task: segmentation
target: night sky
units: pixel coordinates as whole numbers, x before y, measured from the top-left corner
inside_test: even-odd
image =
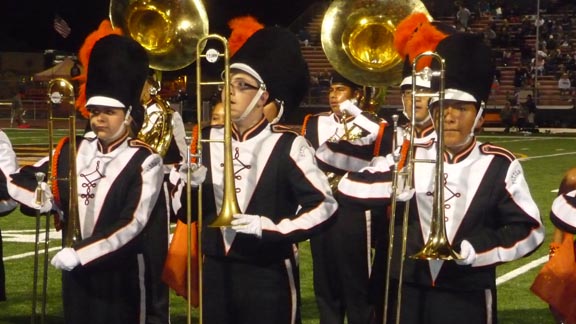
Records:
[[[0,51],[42,51],[46,49],[53,49],[67,51],[75,53],[80,47],[85,37],[91,32],[96,29],[102,20],[108,18],[109,0],[2,0],[2,11],[0,22]],[[287,26],[310,4],[315,1],[305,0],[266,0],[203,0],[209,19],[210,32],[222,34],[227,37],[228,30],[226,23],[230,18],[244,14],[252,14],[265,24]],[[59,15],[67,21],[72,30],[70,36],[64,39],[54,31],[53,22],[55,15]]]

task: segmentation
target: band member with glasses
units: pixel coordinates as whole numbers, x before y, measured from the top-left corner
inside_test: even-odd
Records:
[[[90,129],[82,137],[78,137],[75,161],[76,169],[75,177],[78,197],[69,197],[69,181],[61,180],[53,182],[57,187],[50,188],[44,183],[40,184],[44,190],[44,204],[37,205],[34,195],[37,186],[34,175],[37,171],[48,172],[48,158],[39,161],[34,166],[24,167],[12,175],[9,190],[12,197],[29,208],[43,213],[57,211],[65,222],[73,216],[67,208],[69,199],[78,199],[78,220],[82,239],[75,242],[64,242],[64,247],[53,256],[50,263],[62,272],[62,291],[64,323],[164,323],[149,316],[147,309],[150,305],[149,290],[157,286],[148,270],[152,268],[144,244],[153,240],[147,236],[157,233],[158,216],[166,214],[164,198],[161,194],[163,177],[163,159],[147,144],[135,138],[143,123],[144,109],[139,100],[148,74],[148,57],[143,47],[131,38],[114,34],[109,34],[95,40],[89,52],[89,67],[85,84],[86,102],[85,106],[89,114]],[[58,146],[52,175],[58,179],[61,174],[69,174],[69,140]],[[63,239],[68,238],[67,227],[63,226]]]
[[[397,295],[392,294],[392,301],[388,308],[388,319],[400,317],[400,323],[460,323],[464,317],[468,323],[497,323],[496,270],[497,265],[519,259],[535,251],[543,243],[544,231],[538,208],[531,196],[520,162],[506,149],[487,143],[478,142],[475,135],[482,125],[483,106],[489,96],[494,73],[491,51],[475,34],[455,33],[439,42],[436,51],[445,61],[445,100],[432,99],[430,109],[433,119],[443,123],[445,145],[443,157],[444,181],[441,188],[444,194],[444,203],[441,207],[448,240],[460,258],[451,261],[414,259],[410,257],[419,252],[429,238],[433,219],[436,164],[417,161],[437,159],[437,145],[414,146],[414,187],[403,190],[408,194],[397,199],[410,203],[409,209],[401,300],[397,301]],[[356,173],[348,173],[340,182],[337,195],[341,204],[349,203],[364,204],[367,208],[389,204],[392,194],[393,164],[385,157],[378,157],[373,161],[372,166]],[[403,238],[401,227],[395,230],[393,265],[402,262],[398,257]],[[436,93],[440,87],[439,79],[433,78],[431,86]],[[390,278],[398,283],[399,275],[397,270]],[[396,302],[401,304],[400,314],[395,314]],[[436,60],[431,65],[432,70],[440,70]],[[443,105],[443,115],[439,115],[439,105]]]
[[[207,227],[217,218],[224,200],[224,146],[220,143],[202,143],[202,165],[192,173],[192,187],[201,185],[203,221],[202,237],[203,271],[203,320],[207,323],[286,323],[301,323],[298,257],[298,243],[321,231],[331,218],[337,207],[326,178],[314,161],[314,151],[305,138],[278,124],[269,124],[262,109],[268,103],[281,104],[286,112],[296,108],[306,93],[309,78],[307,65],[300,51],[300,45],[295,35],[287,29],[276,27],[266,27],[254,32],[230,59],[231,144],[232,148],[235,193],[241,213],[235,214],[230,227]],[[202,128],[202,139],[223,140],[226,129],[220,126]],[[176,195],[187,192],[183,182],[177,185]],[[181,220],[185,220],[186,212],[180,209]],[[199,177],[195,176],[197,172],[207,172]],[[198,197],[193,189],[194,202]]]

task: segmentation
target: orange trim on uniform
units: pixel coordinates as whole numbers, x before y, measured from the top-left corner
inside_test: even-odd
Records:
[[[382,139],[384,132],[385,129],[387,125],[386,123],[380,123],[379,128],[379,129],[375,143],[374,151],[373,152],[373,156],[377,156],[379,155]]]
[[[303,122],[301,130],[301,135],[304,136],[306,135],[306,129],[307,123],[312,115],[313,114],[307,114],[304,119]]]
[[[199,129],[198,124],[194,125],[191,135],[192,136],[191,141],[190,148],[189,148],[191,155],[197,154],[198,150],[198,139]],[[191,163],[195,163],[197,162],[197,158],[195,157],[191,157]]]
[[[401,147],[400,158],[400,160],[398,164],[398,170],[401,170],[404,166],[406,162],[408,153],[408,150],[410,146],[410,141],[406,139],[405,139]]]
[[[50,179],[48,179],[51,183],[51,188],[54,199],[57,204],[61,206],[61,197],[57,179],[59,178],[58,171],[58,165],[59,159],[62,149],[65,144],[69,142],[69,137],[63,137],[58,143],[54,151],[52,158],[51,170]],[[56,212],[54,215],[54,228],[58,231],[62,228],[62,224],[59,216]],[[70,196],[69,199],[73,199]]]

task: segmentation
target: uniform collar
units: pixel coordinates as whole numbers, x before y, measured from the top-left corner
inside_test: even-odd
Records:
[[[263,116],[261,120],[257,123],[248,129],[242,134],[241,135],[233,124],[232,130],[232,134],[231,134],[233,139],[240,142],[246,141],[256,136],[269,126],[267,119]]]

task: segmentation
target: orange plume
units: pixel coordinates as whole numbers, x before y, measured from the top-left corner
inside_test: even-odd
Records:
[[[76,99],[75,106],[78,111],[80,111],[83,117],[89,118],[89,113],[85,106],[87,100],[85,92],[86,88],[87,75],[89,64],[89,57],[94,46],[97,41],[106,36],[113,34],[122,35],[123,33],[120,28],[113,28],[111,22],[106,19],[101,22],[98,29],[88,35],[84,41],[79,51],[78,56],[79,62],[83,67],[82,72],[83,73],[73,79],[79,81],[80,85],[78,98]]]
[[[259,22],[252,16],[246,15],[248,16],[242,16],[231,19],[228,23],[228,25],[231,29],[231,33],[229,37],[229,44],[230,56],[233,56],[255,32],[259,30],[264,28],[264,25]]]
[[[411,64],[416,56],[426,51],[434,51],[438,43],[448,36],[439,30],[431,24],[426,15],[422,13],[415,13],[408,16],[398,24],[394,37],[394,46],[398,53],[403,57],[408,56]],[[426,66],[430,66],[432,57],[424,57],[418,61],[417,68],[418,71]]]

